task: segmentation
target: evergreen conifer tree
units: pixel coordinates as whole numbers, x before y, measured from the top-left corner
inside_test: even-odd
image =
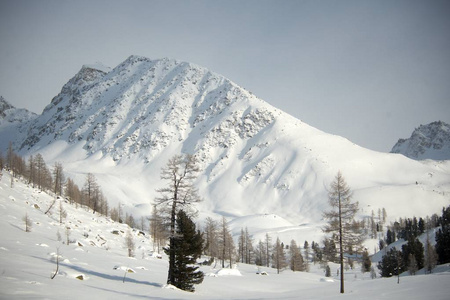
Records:
[[[371,268],[371,262],[368,251],[367,250],[363,252],[362,259],[362,271],[363,273],[368,272],[370,272]]]
[[[403,270],[403,264],[402,255],[401,251],[397,251],[395,248],[391,248],[382,258],[382,259],[378,264],[377,266],[380,271],[381,276],[384,277],[390,277],[395,275],[399,275]]]
[[[194,290],[194,284],[200,284],[203,280],[204,276],[203,272],[198,271],[198,266],[193,266],[201,255],[203,248],[203,238],[200,232],[196,230],[196,226],[186,213],[182,210],[180,210],[177,215],[176,224],[176,235],[173,244],[173,252],[175,256],[172,285],[173,285],[183,290],[193,292]],[[170,254],[170,250],[166,249],[166,254]]]
[[[443,210],[442,216],[440,219],[441,227],[436,234],[436,246],[435,246],[438,257],[438,263],[442,264],[450,262],[450,206]]]

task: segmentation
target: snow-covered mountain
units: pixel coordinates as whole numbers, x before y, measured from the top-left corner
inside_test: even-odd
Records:
[[[369,215],[371,210],[385,207],[388,212],[402,206],[406,216],[433,214],[449,204],[450,182],[450,162],[418,162],[396,154],[379,153],[360,147],[343,138],[322,132],[275,108],[226,78],[194,64],[168,59],[151,60],[144,57],[132,56],[110,71],[92,66],[85,66],[66,84],[41,115],[26,125],[27,130],[10,137],[16,148],[24,155],[41,152],[49,165],[56,161],[63,162],[65,171],[82,186],[87,172],[94,173],[111,204],[122,203],[135,214],[148,215],[156,189],[166,184],[160,180],[160,171],[170,157],[181,152],[196,154],[203,170],[196,182],[203,199],[200,210],[204,215],[218,214],[233,218],[255,215],[276,214],[295,224],[320,223],[323,211],[328,208],[326,190],[339,169],[353,190],[355,199],[361,203],[362,214]]]
[[[450,160],[450,125],[442,121],[438,121],[425,125],[421,125],[414,130],[410,138],[406,139],[400,139],[394,146],[391,151],[393,153],[399,153],[413,159],[424,160],[422,159],[445,160]]]
[[[0,95],[0,127],[8,126],[14,124],[20,124],[25,123],[37,117],[36,113],[31,112],[26,109],[20,109],[15,107],[8,102]]]

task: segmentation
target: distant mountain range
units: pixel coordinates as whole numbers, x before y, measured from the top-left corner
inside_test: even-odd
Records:
[[[405,216],[431,214],[450,204],[450,161],[416,161],[397,154],[381,153],[362,148],[341,137],[322,132],[270,105],[226,78],[194,64],[168,59],[153,60],[138,56],[131,56],[113,69],[86,65],[68,82],[39,116],[22,112],[22,118],[15,117],[12,107],[1,109],[0,138],[2,150],[10,140],[22,156],[40,152],[49,164],[60,160],[64,165],[65,171],[81,186],[88,171],[95,174],[112,206],[121,203],[135,214],[149,215],[156,189],[166,184],[160,180],[160,170],[175,153],[195,153],[203,170],[196,183],[204,200],[199,209],[203,215],[223,215],[231,218],[268,213],[282,216],[295,224],[321,222],[323,211],[328,208],[327,189],[339,169],[354,192],[354,198],[361,203],[361,215],[369,215],[372,210],[404,207]]]

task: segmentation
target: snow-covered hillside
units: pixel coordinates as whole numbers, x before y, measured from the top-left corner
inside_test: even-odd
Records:
[[[385,207],[389,218],[399,217],[389,212],[400,210],[406,216],[434,214],[450,203],[450,162],[418,162],[397,154],[380,153],[365,149],[341,137],[325,133],[275,108],[226,78],[194,64],[168,59],[151,60],[141,56],[131,56],[109,72],[105,67],[85,66],[67,83],[39,117],[29,124],[27,130],[1,139],[3,150],[10,139],[22,155],[41,153],[50,166],[56,161],[62,162],[67,173],[82,187],[87,172],[95,174],[111,206],[121,203],[136,216],[149,215],[156,190],[165,184],[160,178],[160,170],[174,154],[191,153],[196,155],[203,170],[196,183],[204,200],[199,208],[202,216],[223,215],[231,219],[272,214],[279,216],[295,226],[320,228],[323,210],[328,208],[326,190],[339,169],[354,192],[354,199],[360,202],[362,215],[370,215],[370,211]]]
[[[410,138],[406,139],[400,139],[394,146],[391,151],[393,153],[399,153],[413,159],[424,160],[424,159],[443,160],[450,160],[450,125],[442,121],[438,121],[425,125],[421,125],[414,130]]]
[[[152,241],[135,230],[132,234],[136,245],[135,258],[129,258],[125,243],[125,236],[129,230],[127,225],[119,224],[80,207],[76,208],[63,201],[63,208],[68,214],[61,225],[59,219],[59,200],[49,215],[45,213],[54,197],[32,188],[17,180],[11,189],[9,175],[6,171],[0,181],[0,232],[0,299],[78,299],[88,297],[94,299],[138,298],[161,299],[296,299],[300,296],[307,299],[333,299],[339,296],[339,282],[336,276],[337,265],[331,264],[332,278],[325,278],[323,270],[312,263],[310,273],[285,270],[277,274],[276,269],[240,264],[233,270],[215,269],[211,266],[202,266],[201,270],[206,274],[204,282],[196,287],[196,293],[183,292],[165,286],[168,265],[166,255],[159,259],[152,253]],[[399,285],[396,278],[370,279],[369,273],[362,274],[359,267],[346,271],[346,294],[340,296],[349,299],[448,299],[450,266],[437,266],[432,275],[403,276]],[[252,221],[248,226],[262,228],[276,218],[271,214]],[[23,219],[26,213],[31,220],[31,232],[26,232]],[[290,226],[287,221],[281,219],[274,221],[278,227]],[[59,253],[59,270],[55,278],[51,279],[56,269],[56,258]],[[257,275],[257,271],[266,271],[268,276]],[[69,244],[67,244],[66,227],[69,227]]]

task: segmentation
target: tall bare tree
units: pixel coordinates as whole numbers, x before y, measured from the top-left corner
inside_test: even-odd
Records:
[[[185,154],[187,155],[176,155],[169,159],[168,164],[161,170],[161,179],[167,180],[167,186],[156,191],[161,195],[155,199],[155,204],[159,206],[162,211],[166,213],[169,219],[170,232],[169,233],[169,267],[167,284],[172,284],[175,280],[174,276],[175,262],[175,235],[176,215],[180,209],[191,215],[194,214],[193,205],[201,201],[196,188],[194,186],[194,182],[200,170],[193,155]]]
[[[287,265],[286,256],[283,243],[282,244],[280,240],[277,236],[277,240],[273,246],[273,267],[277,269],[277,273],[279,274],[282,269],[286,268]]]
[[[71,204],[75,203],[77,205],[81,203],[81,193],[78,186],[77,186],[71,178],[68,178],[66,183],[65,192],[66,197],[68,197]]]
[[[232,267],[234,261],[235,253],[235,247],[233,239],[229,228],[228,223],[225,217],[222,217],[222,221],[220,227],[221,225],[219,236],[219,257],[222,261],[222,268],[226,267],[225,266],[225,261],[228,260],[229,262],[229,268],[233,268]]]
[[[239,258],[242,263],[250,264],[252,259],[253,251],[254,253],[253,244],[253,239],[251,235],[250,235],[247,226],[245,229],[241,228],[241,233],[238,240],[238,248]]]
[[[125,246],[127,249],[128,253],[128,257],[134,257],[135,247],[135,243],[133,235],[131,231],[131,229],[128,229],[127,233],[125,237],[125,243],[124,241]]]
[[[271,243],[271,238],[268,233],[266,233],[264,242],[265,246],[266,254],[266,266],[269,267],[270,267],[270,261]]]
[[[358,202],[352,202],[352,193],[340,171],[339,171],[331,185],[328,194],[329,205],[331,206],[331,210],[327,211],[323,214],[324,218],[328,220],[328,224],[322,229],[327,233],[332,233],[332,235],[338,245],[339,249],[340,277],[341,275],[340,293],[344,293],[344,253],[345,249],[355,248],[359,248],[363,240],[363,236],[359,226],[355,226],[354,218],[358,210]]]
[[[296,240],[291,240],[290,247],[289,245],[290,259],[290,267],[292,271],[305,271],[305,263],[302,255],[301,254],[300,249],[295,241]]]
[[[99,195],[100,191],[99,186],[97,183],[96,177],[92,173],[88,173],[86,176],[85,183],[83,189],[83,197],[84,199],[83,204],[89,206],[87,207],[92,208],[94,213],[98,210],[99,199]]]
[[[153,251],[155,251],[159,254],[168,236],[166,228],[164,225],[164,221],[156,205],[154,205],[152,213],[150,220],[150,234],[152,238],[153,242]]]
[[[57,195],[61,196],[63,192],[63,188],[65,180],[64,174],[63,171],[63,165],[59,162],[55,162],[53,169],[54,190],[54,193]]]
[[[217,222],[210,217],[207,217],[205,221],[205,228],[204,232],[205,238],[205,254],[210,256],[212,261],[219,256],[219,231],[218,233],[219,226]]]
[[[44,190],[43,189],[45,186],[45,179],[47,171],[47,168],[43,157],[39,152],[35,157],[35,163],[36,173],[37,185],[40,190]]]

